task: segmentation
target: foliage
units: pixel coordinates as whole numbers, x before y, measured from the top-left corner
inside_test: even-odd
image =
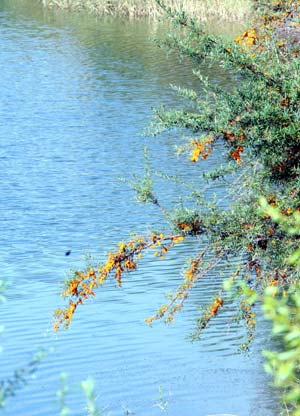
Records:
[[[283,399],[290,411],[292,416],[300,416],[300,385],[299,381],[300,371],[300,286],[298,282],[296,285],[292,285],[287,291],[284,296],[279,295],[277,288],[272,287],[266,288],[263,307],[267,318],[273,321],[273,334],[279,339],[280,345],[279,351],[264,351],[267,358],[266,369],[274,378],[274,384],[284,390]]]
[[[34,356],[25,366],[14,370],[13,375],[9,378],[0,380],[0,408],[4,407],[7,399],[16,396],[17,392],[21,389],[28,384],[28,380],[36,373],[38,366],[43,359],[45,355],[45,351],[41,350],[36,354]]]
[[[88,378],[80,383],[81,387],[86,399],[86,416],[102,416],[104,413],[97,408],[94,382],[92,378]],[[66,373],[62,373],[60,376],[60,387],[56,394],[59,402],[60,416],[66,416],[71,415],[71,411],[67,404],[67,396],[70,390],[68,384],[68,377]]]
[[[85,416],[105,416],[111,414],[105,409],[100,409],[97,405],[97,397],[95,389],[95,384],[93,379],[90,377],[80,383],[81,388],[84,394],[86,401]],[[58,399],[59,409],[60,413],[58,414],[61,416],[67,416],[72,414],[71,410],[67,404],[67,397],[70,391],[68,380],[68,375],[65,373],[61,373],[60,378],[60,387],[56,394]],[[158,396],[155,400],[153,406],[158,408],[163,414],[169,415],[168,411],[169,399],[170,398],[166,398],[165,394],[161,386],[160,386],[158,390]],[[122,414],[127,415],[134,415],[135,413],[130,410],[125,404],[122,404]]]
[[[288,215],[300,209],[299,188],[300,125],[299,121],[300,79],[299,62],[290,49],[282,49],[269,25],[269,21],[265,18],[257,28],[251,28],[232,42],[205,33],[195,20],[182,12],[173,11],[160,0],[156,1],[160,5],[175,26],[175,31],[163,42],[159,41],[157,46],[175,51],[184,59],[192,60],[196,67],[194,74],[199,79],[200,91],[190,91],[178,88],[178,93],[187,98],[187,109],[167,109],[160,107],[156,112],[156,122],[158,130],[171,129],[190,131],[194,139],[187,138],[187,145],[190,149],[189,156],[192,163],[205,163],[212,153],[225,149],[228,161],[228,168],[224,167],[221,174],[219,165],[209,176],[215,181],[235,175],[231,192],[235,198],[228,198],[228,209],[218,209],[218,201],[206,201],[201,198],[197,189],[193,189],[190,200],[194,197],[194,206],[175,207],[164,214],[182,240],[185,235],[197,236],[202,235],[209,241],[209,251],[215,253],[216,259],[223,259],[229,256],[240,256],[240,272],[233,278],[233,286],[240,287],[243,281],[261,294],[266,285],[281,287],[299,278],[298,270],[284,262],[286,250],[294,251],[298,242],[278,227],[269,215],[260,216],[258,196],[264,196],[269,203]],[[151,236],[138,237],[125,244],[121,243],[117,252],[109,253],[105,264],[97,268],[76,273],[67,283],[63,296],[71,297],[68,308],[58,311],[56,328],[63,323],[68,325],[77,306],[95,294],[94,290],[112,274],[121,285],[121,274],[136,269],[136,260],[144,250],[160,244],[162,248],[155,253],[162,258],[169,248],[165,243],[174,243],[175,234],[165,237],[158,233]],[[201,64],[208,66],[217,63],[238,80],[229,91],[220,87],[201,74]],[[160,201],[156,198],[148,165],[144,179],[135,179],[134,188],[140,201],[152,203],[161,208]],[[195,275],[206,273],[213,266],[203,262],[200,268],[196,267]],[[183,296],[183,287],[192,287],[184,275],[182,286],[178,289],[179,297],[186,298],[188,290]],[[159,310],[157,316],[161,318],[170,307],[166,306]],[[290,2],[285,2],[280,10],[285,15]],[[256,279],[249,284],[249,275],[255,275]],[[196,261],[204,257],[200,253]],[[174,304],[173,297],[169,306]]]
[[[202,221],[201,216],[198,210],[190,208],[184,206],[175,207],[172,211],[168,213],[168,218],[172,225],[175,231],[190,235],[197,235],[205,231]]]
[[[69,298],[69,302],[67,308],[59,309],[55,312],[55,318],[54,329],[57,331],[62,324],[67,328],[70,324],[77,307],[95,295],[95,289],[102,285],[106,281],[109,276],[113,275],[119,286],[122,284],[122,275],[127,272],[134,271],[137,267],[137,261],[142,258],[142,252],[147,249],[155,249],[154,255],[163,259],[165,258],[165,254],[176,244],[185,239],[180,235],[174,235],[164,236],[162,233],[158,234],[153,233],[149,236],[138,236],[126,243],[119,243],[117,251],[109,252],[105,263],[98,265],[94,268],[89,266],[84,272],[76,271],[74,275],[69,280],[65,282],[65,289],[62,295]]]
[[[283,400],[291,415],[296,416],[300,415],[300,384],[299,380],[300,372],[300,284],[298,281],[293,284],[289,285],[283,293],[279,293],[277,288],[271,287],[266,288],[263,300],[263,308],[266,317],[272,321],[273,325],[273,333],[278,341],[279,347],[276,351],[265,351],[264,353],[267,359],[265,366],[266,370],[273,376],[275,385],[283,390]],[[261,199],[262,213],[268,213],[281,229],[291,235],[298,235],[300,228],[300,215],[297,211],[292,215],[283,214],[276,208],[269,205],[266,200]],[[287,264],[295,265],[299,269],[299,248],[286,259]]]
[[[267,201],[263,197],[260,202],[263,213],[269,215],[272,219],[275,222],[279,225],[280,229],[287,233],[289,235],[293,236],[297,239],[299,238],[300,222],[300,212],[297,210],[293,211],[289,209],[283,212],[276,207],[269,205]],[[300,263],[300,249],[296,247],[296,250],[286,259],[286,263],[295,266],[299,269]]]
[[[144,149],[145,167],[145,173],[143,177],[140,177],[135,174],[132,181],[128,181],[123,178],[119,179],[125,182],[127,182],[130,187],[135,191],[136,195],[137,201],[141,203],[152,203],[159,206],[158,201],[154,194],[153,187],[153,181],[151,173],[148,150],[147,148]]]
[[[160,386],[158,391],[159,395],[154,405],[154,407],[158,407],[162,412],[168,416],[169,415],[168,410],[169,400],[165,398],[164,393],[164,392],[161,386]]]
[[[56,393],[59,403],[60,412],[60,416],[66,416],[70,415],[70,410],[67,406],[66,402],[66,398],[69,391],[69,389],[67,383],[67,374],[65,373],[61,373],[60,378],[60,388]]]
[[[162,13],[155,0],[40,0],[44,6],[50,8],[57,7],[69,10],[86,10],[94,14],[99,15],[105,14],[108,15],[120,15],[134,17],[147,16],[153,18],[160,17]],[[243,20],[250,14],[251,8],[251,0],[246,0],[167,0],[166,3],[171,7],[178,10],[182,8],[187,11],[192,15],[196,16],[200,20],[205,20],[209,18],[214,18],[231,21],[239,20]]]
[[[81,382],[81,386],[85,394],[87,401],[87,416],[101,416],[102,412],[97,408],[96,403],[96,399],[94,382],[92,378],[88,378],[87,380]]]

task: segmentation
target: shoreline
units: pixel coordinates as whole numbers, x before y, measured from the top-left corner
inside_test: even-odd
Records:
[[[147,18],[155,20],[159,19],[164,14],[154,0],[76,0],[39,0],[44,7],[50,9],[60,9],[75,12],[87,11],[88,13],[99,16],[105,15],[110,16],[118,16],[130,18]],[[170,7],[176,9],[183,9],[191,16],[202,22],[205,22],[211,19],[215,19],[230,22],[245,22],[251,17],[253,4],[251,0],[200,0],[165,0],[165,4]]]

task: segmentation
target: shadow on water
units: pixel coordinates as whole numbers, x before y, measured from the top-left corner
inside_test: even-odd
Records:
[[[10,400],[5,415],[52,416],[60,371],[68,372],[74,390],[69,397],[73,416],[82,415],[84,404],[78,392],[78,382],[90,375],[96,379],[99,402],[107,407],[110,415],[119,415],[125,405],[138,414],[150,416],[160,414],[159,408],[153,406],[160,385],[166,393],[171,416],[203,415],[226,412],[242,416],[274,416],[276,403],[267,387],[268,380],[263,372],[259,346],[265,341],[264,326],[259,333],[250,358],[236,353],[242,338],[242,331],[235,326],[228,327],[226,319],[232,315],[231,307],[210,327],[200,343],[191,344],[184,339],[192,328],[199,306],[215,294],[218,274],[209,275],[194,291],[185,310],[172,326],[156,325],[151,329],[144,325],[144,319],[165,300],[164,294],[180,284],[182,265],[186,256],[197,252],[204,242],[188,240],[172,251],[165,263],[146,255],[137,273],[129,274],[120,290],[110,281],[98,294],[96,299],[79,310],[70,330],[54,336],[51,330],[52,311],[60,305],[59,286],[68,270],[83,266],[82,254],[89,253],[99,259],[120,240],[127,239],[130,233],[169,227],[155,208],[136,205],[133,192],[117,178],[143,172],[143,149],[146,144],[153,158],[154,168],[177,175],[184,180],[206,186],[201,178],[202,170],[211,168],[211,164],[221,162],[223,156],[215,156],[204,164],[195,166],[185,158],[177,159],[173,146],[183,140],[175,134],[164,134],[157,138],[142,137],[141,132],[150,122],[152,108],[163,102],[169,105],[184,105],[169,88],[170,83],[198,89],[197,80],[191,76],[189,64],[179,64],[171,55],[168,59],[148,40],[149,36],[164,34],[167,28],[144,21],[132,22],[44,11],[33,1],[6,1],[0,5],[1,67],[0,87],[2,95],[0,141],[1,179],[1,197],[0,251],[3,276],[12,283],[7,293],[8,305],[1,308],[1,321],[6,325],[2,369],[3,376],[27,362],[32,351],[40,346],[54,345],[56,350],[43,362],[35,380],[14,400]],[[171,206],[185,190],[180,184],[170,184],[159,180],[159,195],[167,206]],[[209,73],[215,81],[228,86],[233,78],[216,67]],[[216,184],[207,189],[206,196],[212,198],[214,192],[226,196],[225,184]]]

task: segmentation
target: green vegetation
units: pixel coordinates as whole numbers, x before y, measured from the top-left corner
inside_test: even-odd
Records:
[[[86,407],[85,416],[103,416],[104,412],[97,407],[95,389],[94,382],[92,378],[88,378],[80,383],[82,389],[84,393],[86,400]],[[71,410],[67,404],[67,397],[70,390],[68,383],[68,377],[66,373],[62,373],[60,376],[60,387],[56,394],[58,399],[60,413],[58,414],[61,416],[67,416],[72,414]]]
[[[264,354],[267,359],[265,366],[266,370],[274,377],[275,386],[279,387],[283,392],[282,397],[284,404],[292,416],[300,416],[300,385],[299,381],[300,361],[300,286],[299,283],[290,287],[285,296],[280,295],[277,288],[266,288],[263,307],[267,318],[273,321],[273,331],[274,337],[279,341],[280,349],[276,351],[265,351]]]
[[[173,247],[188,238],[203,238],[208,246],[190,261],[184,272],[181,285],[169,297],[169,303],[160,306],[154,315],[145,319],[150,326],[158,318],[170,323],[182,308],[195,284],[200,283],[201,278],[221,263],[230,264],[234,258],[236,266],[231,268],[210,303],[204,306],[202,315],[197,319],[194,338],[198,338],[225,306],[236,307],[236,318],[244,322],[247,329],[247,336],[242,347],[248,349],[254,334],[256,323],[255,304],[262,304],[266,317],[273,321],[273,332],[279,342],[278,351],[265,353],[267,359],[266,368],[273,376],[275,385],[282,389],[287,414],[299,416],[300,396],[299,372],[300,368],[300,291],[299,282],[300,248],[300,81],[299,44],[279,35],[284,27],[298,27],[300,20],[300,6],[297,2],[285,1],[271,5],[256,2],[261,15],[261,21],[245,32],[233,42],[205,33],[195,19],[183,12],[173,11],[167,3],[157,0],[157,5],[162,8],[174,25],[174,32],[163,42],[159,41],[157,46],[176,52],[184,60],[192,61],[195,66],[194,74],[199,80],[201,92],[177,88],[178,94],[186,99],[186,106],[180,110],[161,107],[156,112],[156,132],[171,129],[189,133],[182,157],[188,157],[192,163],[205,166],[212,154],[224,152],[224,164],[208,174],[204,170],[203,178],[208,181],[219,181],[225,186],[229,181],[227,208],[221,208],[221,201],[207,199],[198,188],[193,189],[179,208],[175,206],[167,211],[157,197],[151,174],[151,162],[147,162],[145,177],[136,177],[131,183],[140,203],[150,203],[162,210],[171,230],[168,235],[158,232],[132,238],[129,242],[122,242],[114,252],[110,252],[104,262],[77,272],[66,282],[63,294],[68,300],[67,306],[57,311],[55,327],[69,326],[76,310],[90,298],[96,295],[96,290],[112,276],[120,286],[125,274],[136,270],[145,250],[154,250],[155,257],[164,258]],[[217,62],[235,77],[237,84],[226,90],[201,75],[201,65],[211,66]],[[99,414],[95,404],[94,386],[90,379],[81,384],[87,397],[89,415]],[[69,413],[66,401],[67,387],[63,384],[59,396],[62,416]],[[168,403],[161,398],[159,407],[165,411]],[[67,2],[67,7],[78,7],[76,2]],[[50,1],[44,5],[52,6]]]
[[[222,209],[219,200],[208,200],[198,188],[193,189],[180,209],[164,210],[172,231],[168,236],[156,232],[148,236],[138,236],[127,243],[120,243],[117,251],[109,253],[104,263],[75,274],[67,283],[63,295],[69,299],[68,306],[56,312],[56,330],[62,324],[69,325],[76,309],[86,301],[112,275],[120,285],[125,273],[136,269],[143,251],[153,249],[156,256],[163,258],[172,247],[186,238],[204,238],[208,247],[191,260],[183,275],[182,284],[170,295],[168,304],[162,305],[154,315],[145,320],[150,325],[157,319],[164,319],[168,324],[184,305],[194,285],[219,263],[230,263],[233,258],[238,266],[231,270],[220,286],[210,304],[205,306],[203,314],[198,318],[195,331],[196,339],[226,305],[237,306],[236,318],[244,320],[247,330],[247,338],[242,347],[247,349],[253,337],[256,324],[255,303],[263,302],[266,316],[274,321],[274,330],[281,338],[283,350],[280,354],[268,353],[268,370],[272,372],[276,385],[288,387],[284,398],[288,412],[294,416],[299,415],[299,236],[298,229],[300,206],[300,81],[299,44],[282,37],[282,28],[300,26],[300,5],[296,2],[285,1],[271,5],[255,2],[261,15],[259,22],[232,42],[205,33],[196,21],[183,12],[174,11],[160,0],[156,2],[169,17],[174,26],[174,31],[164,42],[158,41],[158,46],[175,52],[184,60],[192,61],[195,66],[194,74],[202,87],[201,92],[177,88],[178,95],[186,98],[186,107],[179,110],[161,107],[156,112],[156,132],[171,129],[189,133],[185,148],[192,164],[202,162],[205,171],[205,161],[213,153],[226,152],[224,165],[203,176],[206,180],[219,181],[224,185],[229,182],[233,184],[228,189],[228,208]],[[236,77],[236,85],[229,89],[224,89],[201,75],[201,64],[208,66],[217,63]],[[148,165],[145,177],[137,180],[132,186],[137,191],[139,201],[164,207],[155,195]],[[265,201],[262,213],[260,197]],[[287,261],[287,253],[293,256]]]
[[[153,18],[156,18],[162,15],[161,9],[157,4],[155,0],[42,0],[43,5],[47,7],[57,7],[69,10],[86,10],[89,12],[100,15],[120,15],[134,17],[141,17],[145,16]],[[213,18],[232,21],[244,21],[249,15],[251,11],[251,0],[187,0],[168,0],[164,3],[174,9],[183,9],[191,15],[201,20],[205,20]]]
[[[265,351],[264,353],[267,358],[265,366],[266,370],[273,376],[275,385],[282,390],[283,401],[285,405],[287,412],[291,411],[294,416],[300,416],[300,385],[299,381],[300,371],[300,284],[297,282],[291,285],[281,294],[277,288],[271,287],[266,288],[263,300],[263,308],[266,317],[273,322],[273,333],[278,342],[279,348],[275,351]],[[278,209],[268,205],[266,201],[262,199],[262,206],[265,213],[268,213],[281,229],[293,236],[299,235],[300,229],[300,215],[297,211],[291,216],[284,216]],[[299,248],[286,259],[286,262],[299,268],[300,254],[300,248]]]

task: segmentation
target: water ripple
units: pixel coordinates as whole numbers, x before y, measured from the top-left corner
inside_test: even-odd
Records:
[[[3,277],[11,283],[7,291],[7,304],[1,307],[1,320],[6,326],[3,341],[2,376],[9,376],[15,367],[23,367],[39,347],[56,347],[42,363],[36,377],[15,400],[10,400],[6,415],[52,416],[60,372],[67,371],[71,385],[70,404],[74,416],[83,414],[84,402],[77,383],[89,375],[95,377],[100,403],[108,407],[109,415],[120,415],[125,405],[137,413],[149,416],[161,414],[157,406],[158,387],[162,386],[170,403],[170,414],[184,416],[226,412],[247,416],[253,414],[266,416],[274,414],[264,375],[258,370],[259,346],[251,361],[236,353],[242,334],[237,325],[228,326],[232,311],[228,310],[216,320],[200,343],[191,344],[184,339],[192,329],[200,306],[209,302],[222,279],[213,273],[201,281],[187,303],[185,312],[178,316],[174,325],[168,326],[158,323],[149,329],[144,323],[144,318],[152,314],[165,300],[165,293],[175,289],[182,282],[182,268],[187,254],[197,253],[204,243],[188,241],[172,250],[167,260],[162,262],[149,255],[144,258],[138,271],[127,276],[121,289],[111,280],[99,291],[96,299],[80,308],[70,330],[54,335],[51,330],[53,310],[64,303],[58,296],[60,285],[69,270],[84,267],[83,255],[88,253],[100,260],[120,240],[127,239],[130,233],[160,228],[163,218],[154,208],[136,205],[132,191],[119,180],[120,176],[127,177],[144,170],[143,147],[148,145],[155,169],[178,175],[183,180],[192,181],[205,188],[207,198],[212,198],[214,193],[225,195],[223,185],[217,184],[208,188],[201,178],[202,169],[209,170],[213,162],[222,163],[222,157],[197,166],[175,156],[173,146],[182,140],[175,134],[166,134],[158,138],[140,137],[151,117],[151,109],[161,103],[174,106],[183,105],[169,88],[171,82],[198,89],[188,64],[178,64],[174,57],[167,58],[147,38],[165,31],[164,27],[153,27],[149,23],[100,20],[81,15],[46,13],[32,1],[4,1],[0,5],[1,64],[1,79],[0,177],[1,195],[0,254]],[[179,195],[189,193],[180,185],[157,180],[155,185],[166,207],[173,205]],[[228,85],[231,77],[219,68],[211,69],[211,75],[215,81]]]

